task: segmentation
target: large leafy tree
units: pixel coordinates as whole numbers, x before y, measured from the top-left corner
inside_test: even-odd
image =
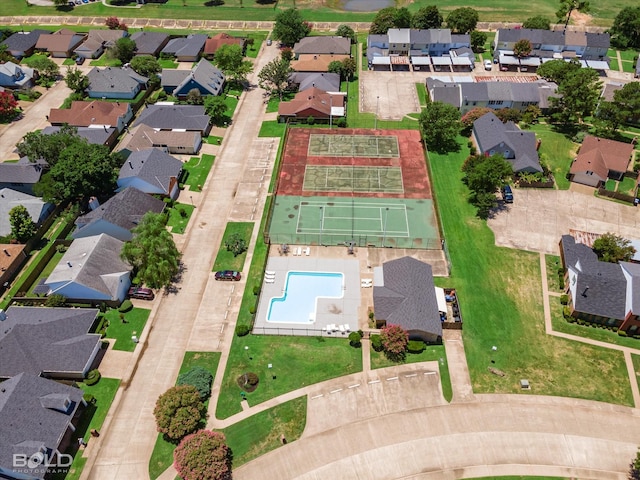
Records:
[[[456,138],[460,131],[462,126],[460,120],[460,113],[457,108],[449,104],[441,102],[430,102],[422,111],[418,120],[423,139],[428,149],[440,153],[445,153],[458,150],[459,148]]]
[[[565,31],[569,23],[573,11],[577,11],[583,13],[588,13],[590,10],[590,5],[589,1],[585,0],[560,0],[560,6],[556,14],[559,21],[565,20]]]
[[[453,31],[457,33],[469,33],[475,29],[479,19],[479,15],[477,11],[469,7],[462,7],[452,11],[447,17],[446,22],[448,27]]]
[[[520,58],[527,57],[531,52],[533,48],[531,41],[527,39],[519,39],[514,45],[513,49],[514,55]]]
[[[374,34],[386,34],[390,28],[409,28],[411,25],[412,18],[411,14],[407,8],[386,7],[378,11],[371,24],[369,33]]]
[[[77,135],[77,129],[68,125],[63,125],[59,131],[50,135],[46,135],[38,131],[28,132],[17,146],[18,153],[22,156],[26,156],[32,161],[43,159],[47,162],[50,167],[56,164],[63,150],[68,146],[82,140]]]
[[[611,43],[615,46],[622,48],[629,48],[640,49],[640,5],[633,7],[625,7],[618,13],[610,30],[611,36]]]
[[[140,55],[132,58],[130,63],[133,70],[137,73],[146,77],[151,77],[161,72],[162,68],[157,59],[150,55]]]
[[[206,408],[200,397],[198,390],[193,385],[183,385],[170,388],[158,398],[153,413],[155,417],[158,432],[162,433],[171,440],[179,440],[196,430],[201,424],[202,420],[206,418]]]
[[[259,82],[259,86],[271,94],[277,94],[281,100],[284,91],[288,84],[288,80],[289,76],[292,71],[290,64],[287,60],[281,58],[277,58],[266,64],[258,74]]]
[[[241,45],[234,44],[232,45],[222,45],[216,52],[213,62],[225,75],[229,80],[236,82],[242,82],[246,81],[247,77],[253,70],[253,64],[249,61],[244,59]]]
[[[488,157],[480,155],[470,156],[463,165],[462,170],[464,174],[463,181],[468,187],[470,191],[469,202],[476,207],[478,217],[484,219],[488,218],[490,212],[497,204],[497,199],[495,193],[498,189],[512,174],[512,166],[505,160],[503,156],[498,154]]]
[[[22,205],[17,205],[9,211],[9,220],[11,228],[11,237],[20,243],[24,243],[32,237],[36,232],[37,228],[30,215],[26,207]]]
[[[165,215],[148,212],[142,218],[137,226],[132,230],[133,238],[124,244],[121,254],[122,259],[130,263],[134,268],[139,279],[151,288],[160,288],[168,286],[179,270],[181,256],[170,233],[165,228]]]
[[[304,21],[299,11],[294,8],[280,11],[276,16],[272,36],[274,39],[279,41],[286,45],[292,45],[299,41],[310,33],[311,29],[310,25]]]
[[[571,73],[578,70],[582,67],[579,62],[575,60],[567,62],[563,60],[557,59],[543,63],[537,70],[537,75],[545,79],[559,84]]]
[[[596,135],[603,137],[612,138],[621,124],[625,121],[625,116],[623,111],[613,102],[605,101],[601,101],[594,115],[594,124],[596,128]]]
[[[593,246],[593,250],[601,261],[613,263],[617,263],[621,261],[629,261],[636,252],[635,248],[631,245],[630,241],[618,235],[611,233],[604,234],[594,241]]]
[[[13,94],[9,91],[0,92],[0,120],[7,121],[13,119],[18,113],[18,104]]]
[[[336,32],[336,36],[344,37],[345,38],[349,38],[352,44],[356,43],[357,39],[356,35],[354,31],[350,26],[343,24],[337,28]]]
[[[56,80],[60,72],[58,66],[55,62],[50,59],[46,57],[39,57],[34,59],[30,62],[30,66],[36,70],[37,70],[39,75],[38,84],[45,85]]]
[[[480,52],[484,51],[484,46],[486,42],[487,38],[487,33],[476,30],[472,30],[470,34],[470,41],[471,47],[474,52]]]
[[[68,88],[72,90],[76,93],[83,93],[87,89],[89,85],[89,81],[88,77],[83,74],[78,68],[74,67],[68,67],[67,72],[65,76],[65,82]]]
[[[542,16],[535,16],[527,19],[523,22],[522,28],[529,29],[533,29],[550,30],[550,21],[546,18]]]
[[[614,103],[620,111],[625,122],[636,123],[640,122],[640,82],[631,82],[624,85],[623,88],[614,92]]]
[[[411,21],[411,28],[416,29],[436,29],[441,27],[443,22],[443,17],[436,5],[423,6],[416,12],[413,15]]]
[[[130,37],[124,37],[117,40],[114,45],[110,50],[111,55],[119,60],[124,64],[129,62],[133,58],[135,51],[136,47],[136,43]]]
[[[223,433],[206,430],[201,430],[185,437],[174,451],[174,465],[180,477],[184,480],[230,480],[232,473],[231,453],[226,443],[226,439]]]
[[[198,390],[201,400],[205,400],[211,396],[211,387],[213,379],[213,375],[206,369],[200,366],[194,366],[193,368],[179,375],[177,380],[176,385],[192,385]]]
[[[590,68],[581,68],[569,73],[562,81],[559,85],[557,90],[560,96],[551,98],[551,102],[555,111],[553,117],[565,124],[580,122],[587,116],[594,112],[596,107],[601,93],[602,83],[599,79],[598,72]]]
[[[398,325],[388,325],[381,329],[380,335],[384,353],[390,359],[394,361],[401,361],[405,359],[409,339],[408,332]]]
[[[205,97],[204,103],[205,111],[210,117],[211,123],[215,125],[220,125],[224,122],[226,118],[227,106],[223,97],[217,96],[210,96]]]

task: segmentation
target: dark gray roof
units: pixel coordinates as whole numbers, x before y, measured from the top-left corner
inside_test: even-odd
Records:
[[[116,129],[115,127],[99,126],[101,127],[76,127],[78,136],[87,140],[91,144],[104,145],[108,140]],[[48,135],[56,133],[62,128],[59,126],[48,126],[41,131],[42,134]]]
[[[11,183],[34,184],[39,181],[43,171],[43,164],[29,162],[27,157],[22,157],[28,161],[19,163],[8,163],[0,162],[0,183]]]
[[[324,91],[333,92],[340,90],[340,75],[336,73],[320,72],[294,72],[289,77],[290,83],[299,84],[298,91],[303,91],[309,88],[316,87]]]
[[[460,108],[462,104],[461,85],[460,83],[455,83],[445,82],[431,77],[427,77],[426,82],[426,87],[433,102],[434,101],[443,102],[451,105],[457,108]]]
[[[213,95],[219,95],[224,85],[225,77],[223,73],[209,61],[205,59],[201,59],[195,67],[190,71],[171,69],[163,69],[161,84],[164,87],[174,87],[174,94],[184,89],[184,87],[194,82]]]
[[[383,285],[374,284],[373,292],[375,317],[386,320],[387,325],[396,324],[409,331],[421,331],[433,335],[442,336],[442,328],[434,286],[431,266],[412,257],[407,256],[384,263],[382,267],[383,277]]]
[[[384,34],[372,34],[367,37],[368,45],[370,45],[373,43],[378,43],[387,44],[389,43],[389,39],[388,35]]]
[[[372,62],[373,58],[376,57],[380,56],[384,56],[386,52],[386,50],[379,47],[371,47],[367,48],[367,58],[369,62]]]
[[[610,43],[610,35],[606,33],[569,32],[569,39],[562,31],[531,29],[498,29],[497,36],[499,42],[516,42],[522,39],[526,39],[531,40],[532,44],[569,46],[578,44],[590,47],[604,48],[608,48]]]
[[[73,234],[82,232],[82,228],[98,220],[102,220],[128,230],[135,228],[144,214],[148,212],[161,213],[165,205],[163,201],[153,197],[133,187],[129,187],[120,192],[93,210],[86,214],[77,218],[75,222],[78,228]]]
[[[349,38],[337,36],[315,36],[302,38],[299,42],[294,45],[293,50],[296,55],[305,54],[342,54],[349,55],[351,50],[351,42]]]
[[[38,29],[35,29],[29,32],[17,32],[12,35],[3,41],[2,44],[7,45],[7,49],[10,51],[16,51],[23,52],[35,47],[40,35],[47,35],[52,33],[50,31]]]
[[[636,68],[635,73],[636,71],[636,76],[640,76],[640,61],[637,61],[636,66]],[[640,53],[638,53],[638,58],[640,58]]]
[[[21,373],[0,384],[0,428],[2,432],[0,436],[0,471],[14,472],[13,461],[13,454],[22,454],[29,457],[44,448],[50,456],[58,447],[82,400],[83,390],[26,373]],[[41,467],[34,469],[20,467],[20,473],[25,474],[25,470],[35,478],[43,478],[45,473]],[[69,402],[65,410],[65,399]]]
[[[148,78],[138,74],[130,68],[109,67],[101,68],[95,67],[87,75],[89,82],[88,93],[95,92],[101,93],[105,92],[120,93],[129,93],[137,89],[139,85],[147,84]]]
[[[473,50],[469,47],[462,47],[455,49],[451,50],[452,54],[453,54],[458,57],[462,57],[466,56],[472,58],[474,58],[474,54]]]
[[[167,194],[169,193],[170,181],[172,177],[179,177],[183,165],[181,161],[159,149],[155,148],[142,150],[131,153],[120,170],[119,179],[133,177],[137,177],[150,184],[162,187]]]
[[[209,125],[210,117],[206,114],[203,106],[197,105],[156,105],[148,105],[140,114],[134,125],[144,124],[150,127],[165,130],[177,130],[182,129],[190,131],[206,131]]]
[[[166,42],[169,37],[168,34],[160,32],[136,32],[129,37],[136,43],[136,54],[141,55],[155,55],[157,50]]]
[[[2,188],[0,191],[0,235],[8,235],[11,231],[11,227],[9,219],[9,213],[11,209],[19,205],[24,206],[27,210],[33,221],[37,223],[43,220],[45,215],[52,207],[51,203],[44,202],[41,198],[22,192],[8,188]]]
[[[206,34],[191,34],[186,37],[175,38],[169,41],[162,51],[162,53],[173,55],[177,57],[183,56],[192,57],[198,56],[202,51],[208,37]]]
[[[88,333],[98,313],[96,309],[29,307],[17,307],[13,306],[6,311],[6,319],[0,321],[0,378],[7,378],[25,372],[37,375],[44,374],[78,374],[84,371],[100,339],[100,335]]]

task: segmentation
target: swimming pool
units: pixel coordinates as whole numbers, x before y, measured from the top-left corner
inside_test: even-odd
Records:
[[[283,296],[271,298],[266,318],[266,322],[310,324],[315,322],[318,298],[343,298],[344,275],[342,273],[322,272],[289,271],[287,275]]]

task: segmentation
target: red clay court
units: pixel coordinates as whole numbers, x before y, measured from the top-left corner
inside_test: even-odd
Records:
[[[347,196],[351,197],[432,199],[432,192],[426,168],[424,151],[419,132],[414,130],[326,129],[290,128],[284,149],[276,194],[296,196]],[[339,177],[333,178],[335,184],[341,184],[340,188],[334,191],[329,187],[323,189],[311,190],[305,183],[305,172],[308,166],[312,167],[308,170],[318,176],[323,171],[338,171]],[[319,137],[335,136],[336,144],[343,150],[334,156],[310,155],[310,139],[314,136],[313,148],[317,148]],[[363,145],[347,145],[350,136],[364,136]],[[382,180],[379,188],[363,186],[363,184],[370,185],[372,177],[381,176],[386,180]],[[370,152],[375,152],[378,144],[384,146],[384,151],[375,156],[363,156]],[[367,178],[354,178],[363,174],[368,169],[355,167],[373,167]],[[393,183],[393,187],[384,189],[384,181]],[[344,167],[323,170],[323,167]],[[347,147],[352,149],[354,155],[348,153]],[[396,188],[397,182],[401,182],[401,189]],[[397,140],[397,151],[393,139]],[[327,147],[324,151],[332,150]]]

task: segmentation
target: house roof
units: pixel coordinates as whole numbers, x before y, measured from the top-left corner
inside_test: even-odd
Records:
[[[307,54],[327,54],[350,55],[351,49],[351,42],[349,38],[337,36],[315,36],[302,38],[299,42],[294,45],[293,50],[296,55]]]
[[[191,34],[186,37],[181,37],[170,40],[164,48],[163,47],[162,53],[173,55],[177,57],[196,57],[201,53],[208,37],[206,34]]]
[[[0,74],[10,78],[4,82],[4,86],[22,86],[30,82],[34,75],[34,69],[24,66],[18,65],[12,62],[7,62],[0,65]]]
[[[102,220],[128,230],[131,230],[137,226],[141,218],[148,212],[161,213],[164,209],[164,202],[133,187],[129,187],[115,195],[99,206],[95,209],[77,218],[75,222],[80,232],[83,227],[97,221]]]
[[[451,29],[424,29],[420,30],[416,29],[412,29],[410,32],[410,39],[412,44],[448,44],[452,43]],[[458,35],[461,37],[468,37],[468,35]]]
[[[431,265],[411,257],[407,256],[386,262],[381,267],[382,275],[375,276],[373,289],[374,307],[377,318],[386,320],[387,325],[394,324],[399,325],[409,331],[423,331],[437,336],[442,336],[442,328],[434,286]]]
[[[153,128],[165,130],[178,130],[203,131],[207,130],[211,118],[206,114],[203,106],[199,105],[160,105],[156,104],[147,106],[139,115],[133,126],[144,124]]]
[[[289,75],[289,82],[291,83],[298,84],[298,90],[303,91],[313,87],[317,87],[321,90],[335,92],[340,91],[340,75],[336,73],[320,72],[295,72]]]
[[[157,148],[150,149],[132,152],[120,169],[119,180],[126,178],[135,177],[139,178],[152,185],[159,186],[167,193],[169,193],[171,178],[179,176],[183,166],[182,162],[174,157]]]
[[[324,72],[328,71],[328,67],[331,62],[336,61],[342,62],[345,59],[351,57],[348,55],[338,55],[320,54],[316,55],[312,54],[301,54],[298,59],[291,62],[291,67],[294,71],[303,72]]]
[[[497,36],[499,42],[516,42],[522,39],[526,39],[530,40],[532,44],[572,46],[586,46],[594,48],[608,48],[610,44],[610,37],[609,33],[593,33],[568,30],[566,32],[560,31],[533,29],[498,29]]]
[[[130,68],[110,67],[101,68],[95,67],[87,74],[89,81],[89,86],[86,91],[90,94],[94,92],[101,93],[112,93],[116,94],[123,93],[131,93],[137,90],[140,85],[144,85],[148,82],[148,78],[140,75]]]
[[[158,148],[166,148],[191,147],[197,144],[201,136],[199,132],[195,131],[179,131],[157,130],[144,124],[140,124],[130,129],[129,130],[119,145],[119,150],[125,150],[134,151],[143,150],[155,147]]]
[[[69,30],[63,29],[49,35],[41,35],[36,43],[35,48],[39,50],[45,50],[49,52],[64,52],[71,51],[79,45],[84,40],[85,36]]]
[[[640,311],[640,264],[628,262],[620,262],[621,268],[627,273],[631,280],[631,295],[627,295],[626,312],[631,311],[637,315]]]
[[[36,223],[40,221],[43,211],[50,207],[50,204],[46,203],[41,198],[21,192],[7,188],[4,188],[0,190],[0,236],[7,236],[11,231],[11,227],[9,219],[9,213],[11,209],[19,205],[24,206],[27,210],[32,219]]]
[[[25,245],[19,244],[5,244],[0,247],[1,252],[0,253],[0,277],[8,269],[13,265],[16,259],[25,258],[23,254],[21,257],[21,253],[25,250]]]
[[[83,390],[27,373],[21,373],[2,383],[0,387],[0,424],[3,428],[0,437],[0,470],[11,472],[17,470],[13,465],[13,454],[23,454],[29,457],[44,447],[49,456],[57,449],[82,400]],[[25,474],[27,469],[35,478],[43,478],[45,473],[40,473],[41,467],[34,469],[19,466],[20,474]],[[65,409],[65,400],[70,402]]]
[[[190,71],[173,69],[163,69],[162,74],[161,86],[169,88],[174,87],[174,94],[183,90],[185,87],[194,82],[212,95],[218,95],[221,91],[224,85],[225,77],[223,73],[209,61],[205,59],[201,59]]]
[[[91,125],[105,125],[110,126],[117,125],[120,118],[125,117],[130,110],[130,104],[125,102],[111,102],[95,100],[93,101],[73,101],[69,109],[51,109],[49,116],[49,123],[60,125],[66,123],[72,126],[81,127],[87,127]]]
[[[626,171],[630,161],[633,150],[633,145],[589,135],[585,137],[581,146],[578,154],[570,169],[570,173],[575,173],[588,171],[592,171],[602,178],[607,178],[610,171],[622,172]]]
[[[116,129],[115,127],[108,127],[104,125],[102,126],[80,127],[76,127],[78,136],[85,139],[90,144],[104,145],[114,133]],[[49,135],[59,132],[61,128],[60,126],[47,126],[41,132],[42,134]]]
[[[280,102],[277,114],[287,116],[294,116],[301,113],[308,115],[310,109],[318,113],[313,115],[322,118],[329,118],[332,108],[344,107],[344,97],[341,95],[332,95],[315,87],[313,87],[297,93],[291,101],[287,102]]]
[[[130,38],[136,43],[136,55],[155,55],[159,48],[165,44],[169,38],[168,34],[160,32],[146,32],[145,31],[133,33]]]
[[[23,52],[35,47],[40,37],[46,35],[51,35],[50,31],[39,29],[35,29],[29,32],[17,32],[12,35],[0,43],[6,45],[7,45],[7,50],[17,52]]]
[[[7,378],[22,372],[38,375],[43,373],[76,374],[85,371],[101,335],[88,333],[95,320],[98,313],[97,309],[18,307],[13,306],[6,311],[6,319],[0,322],[0,378]]]
[[[390,44],[405,44],[409,46],[411,42],[411,29],[404,29],[390,28],[387,32]]]
[[[122,38],[128,35],[128,33],[122,30],[116,30],[104,29],[102,30],[90,30],[85,40],[75,51],[86,52],[93,52],[101,47],[109,47],[114,45],[118,39]]]
[[[87,237],[74,240],[67,251],[47,279],[45,285],[64,284],[77,283],[93,290],[101,292],[115,299],[119,285],[119,275],[125,272],[131,271],[131,266],[124,262],[119,256],[124,242],[105,234]]]
[[[620,90],[627,84],[625,83],[616,82],[612,82],[604,85],[601,95],[601,99],[610,102],[614,100],[614,96],[615,92]]]
[[[39,181],[43,171],[43,165],[37,162],[30,162],[27,157],[23,157],[22,162],[12,163],[0,162],[0,182],[5,183],[35,184]]]
[[[244,46],[245,40],[244,38],[234,37],[226,33],[218,33],[211,38],[207,39],[205,43],[204,49],[204,53],[209,54],[213,54],[223,45],[238,45],[242,47]]]

